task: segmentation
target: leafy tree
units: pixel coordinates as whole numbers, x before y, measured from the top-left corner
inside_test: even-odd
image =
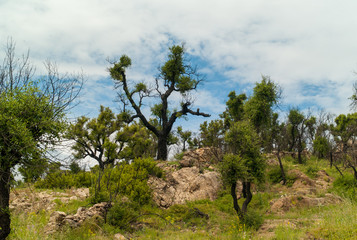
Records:
[[[81,89],[83,81],[82,76],[78,76],[62,75],[58,73],[56,66],[47,61],[46,66],[49,74],[43,77],[41,81],[33,83],[34,70],[30,63],[28,54],[20,58],[16,57],[15,52],[15,44],[10,38],[5,50],[5,56],[2,67],[0,65],[0,230],[0,239],[5,239],[10,232],[10,218],[9,205],[11,170],[16,166],[34,166],[36,162],[46,158],[45,156],[61,138],[61,133],[65,128],[65,113],[73,104]]]
[[[183,131],[181,126],[178,126],[177,128],[177,132],[180,139],[183,145],[182,153],[183,152],[187,151],[186,150],[186,143],[189,143],[191,140],[192,132],[190,131]]]
[[[200,131],[201,145],[205,147],[213,147],[222,149],[224,144],[224,135],[225,133],[224,124],[222,120],[213,120],[208,124],[206,120],[204,123],[200,125]]]
[[[10,92],[3,92],[0,96],[0,165],[0,227],[2,231],[0,233],[0,239],[4,239],[9,234],[10,228],[9,198],[11,169],[17,165],[23,165],[28,166],[39,161],[39,156],[43,156],[46,144],[53,141],[60,137],[59,134],[64,128],[63,114],[56,114],[56,107],[52,106],[46,96],[42,96],[36,88],[30,87],[25,89],[15,89]],[[43,145],[40,149],[39,144]]]
[[[121,142],[117,142],[118,139],[113,136],[115,134],[120,130],[123,125],[123,121],[120,121],[120,116],[116,116],[110,109],[100,105],[100,112],[97,118],[90,119],[83,116],[78,118],[77,121],[69,126],[66,137],[67,138],[75,141],[71,148],[75,151],[74,156],[77,159],[82,159],[88,156],[96,160],[102,170],[109,164],[113,164],[118,157],[120,152],[125,145]]]
[[[34,158],[33,157],[32,161],[25,165],[20,166],[18,170],[23,177],[25,182],[30,183],[32,183],[36,181],[46,172],[48,165],[48,160],[39,156]]]
[[[136,158],[145,157],[154,157],[156,153],[156,144],[157,140],[155,135],[154,135],[145,127],[140,123],[133,122],[133,123],[129,125],[125,125],[122,131],[118,132],[116,137],[116,141],[123,143],[125,146],[119,155],[119,159],[131,160]]]
[[[230,186],[234,208],[241,220],[243,220],[249,204],[253,196],[251,192],[251,183],[255,181],[262,181],[264,176],[265,163],[260,153],[260,147],[259,138],[254,128],[250,122],[244,119],[243,121],[235,122],[227,132],[225,138],[231,153],[225,155],[221,165],[220,170],[223,180],[226,184]],[[242,181],[243,189],[242,194],[245,200],[240,208],[236,192],[237,180]]]
[[[230,92],[228,96],[229,98],[226,104],[226,110],[219,116],[224,119],[224,126],[227,130],[235,122],[247,119],[251,121],[261,139],[262,139],[261,143],[265,150],[268,151],[272,149],[271,128],[273,113],[273,107],[278,104],[280,97],[281,91],[278,85],[271,80],[268,76],[262,76],[262,80],[255,85],[252,96],[248,97],[244,94],[236,95],[235,91]]]
[[[233,122],[236,122],[242,120],[244,116],[244,104],[247,99],[247,97],[244,93],[239,95],[236,95],[235,91],[231,91],[228,96],[229,98],[226,103],[226,110],[219,116],[224,119],[224,123],[225,129],[229,129],[229,128]]]
[[[125,107],[128,103],[133,109],[135,114],[128,118],[129,121],[138,118],[142,121],[143,125],[155,134],[158,140],[157,159],[166,160],[168,154],[167,145],[173,125],[178,118],[188,114],[207,117],[211,115],[200,112],[198,108],[195,112],[189,108],[192,103],[189,99],[189,95],[191,91],[196,89],[199,84],[202,80],[197,73],[197,72],[185,58],[185,52],[183,46],[171,46],[168,59],[164,65],[160,67],[158,76],[155,80],[155,85],[152,89],[143,83],[136,83],[132,89],[129,85],[131,83],[127,81],[126,73],[126,69],[131,66],[131,59],[125,55],[121,57],[119,62],[115,62],[109,69],[111,77],[115,80],[116,88],[120,90],[118,95]],[[143,114],[142,109],[144,98],[155,97],[159,100],[152,108],[152,114],[157,120],[160,126],[156,126],[150,122],[150,119]],[[169,98],[174,93],[179,93],[182,97],[182,101],[177,110],[169,107]]]
[[[314,125],[316,121],[316,118],[312,116],[312,117],[305,116],[301,111],[296,108],[294,108],[290,110],[288,117],[288,122],[290,131],[289,131],[291,139],[290,144],[290,151],[294,149],[296,149],[298,153],[298,161],[301,165],[303,163],[301,154],[305,147],[308,136],[308,130],[312,132],[312,130],[308,128],[313,128]]]

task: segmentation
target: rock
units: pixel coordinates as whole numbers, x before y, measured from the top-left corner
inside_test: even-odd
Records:
[[[217,198],[217,194],[222,185],[220,174],[214,171],[205,171],[204,173],[200,173],[199,168],[194,166],[190,168],[183,168],[177,171],[170,173],[166,173],[166,180],[155,177],[150,177],[149,182],[148,180],[149,185],[153,191],[153,200],[159,207],[167,208],[174,204],[183,204],[187,201],[191,201],[203,199],[208,199],[213,200]]]
[[[126,240],[127,238],[121,234],[119,233],[118,233],[114,235],[114,240]]]
[[[200,148],[198,149],[185,152],[185,153],[180,162],[180,167],[184,168],[185,167],[190,167],[195,166],[199,168],[209,167],[211,164],[216,163],[222,160],[223,156],[221,149],[212,147],[203,147],[205,148]]]
[[[87,209],[83,207],[80,207],[75,215],[66,215],[66,213],[56,211],[51,214],[49,222],[45,228],[45,232],[49,234],[59,230],[63,225],[67,224],[72,227],[79,227],[85,220],[89,219],[93,219],[97,223],[102,222],[104,219],[106,213],[111,206],[108,202],[103,202],[94,205]]]

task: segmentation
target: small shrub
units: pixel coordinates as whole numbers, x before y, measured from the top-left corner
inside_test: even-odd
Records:
[[[333,182],[333,186],[332,191],[343,197],[344,197],[348,198],[352,200],[356,200],[357,186],[357,182],[353,175],[346,175],[343,177],[341,176],[339,177]]]
[[[316,178],[317,177],[317,173],[319,170],[317,166],[308,166],[306,172],[307,175],[312,178]]]
[[[279,183],[283,180],[281,172],[280,166],[276,166],[272,167],[268,172],[267,175],[269,180],[273,183]]]
[[[139,216],[138,205],[132,202],[116,202],[109,210],[107,214],[107,219],[108,223],[121,229],[129,231],[132,230],[130,224],[135,221],[138,216]]]
[[[245,214],[243,222],[246,226],[255,230],[258,230],[263,223],[264,222],[264,218],[261,216],[263,215],[258,213],[258,212],[251,210]]]

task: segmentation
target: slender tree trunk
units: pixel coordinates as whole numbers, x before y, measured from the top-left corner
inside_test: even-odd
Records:
[[[242,210],[242,211],[244,215],[247,211],[248,204],[249,204],[252,199],[252,194],[250,189],[251,187],[251,183],[249,182],[243,182],[243,191],[245,194],[245,198],[246,198],[244,202],[243,201]]]
[[[5,239],[10,233],[10,214],[9,210],[10,188],[10,174],[11,176],[10,168],[1,168],[0,171],[0,240],[5,240]]]
[[[333,164],[333,155],[331,151],[330,152],[330,168],[332,168]]]
[[[245,218],[244,217],[243,213],[238,204],[237,194],[236,193],[236,188],[237,184],[235,181],[232,185],[231,183],[231,195],[233,200],[233,204],[234,208],[237,213],[238,216],[241,221]]]
[[[167,160],[168,155],[167,142],[167,136],[159,136],[158,139],[158,145],[157,160]]]
[[[285,173],[282,162],[280,156],[280,147],[278,147],[277,153],[277,157],[279,162],[281,173],[281,174],[283,181],[283,185],[287,184],[286,183],[286,178]]]
[[[301,152],[302,154],[302,145],[301,138],[299,138],[298,149],[298,162],[299,164],[303,164],[302,159]]]

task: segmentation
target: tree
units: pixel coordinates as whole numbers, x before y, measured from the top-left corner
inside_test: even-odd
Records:
[[[299,109],[295,108],[294,108],[290,110],[288,117],[288,121],[290,132],[291,141],[290,144],[290,151],[294,149],[296,149],[298,153],[298,163],[301,164],[303,163],[301,154],[304,149],[306,145],[306,141],[308,137],[309,132],[312,132],[311,127],[312,129],[315,124],[316,120],[316,118],[312,116],[305,116]]]
[[[100,105],[100,112],[97,118],[90,119],[84,116],[78,118],[76,122],[69,125],[66,137],[67,138],[75,142],[71,147],[75,152],[74,157],[77,159],[82,159],[88,156],[97,161],[99,165],[100,169],[104,169],[106,165],[113,164],[118,157],[120,152],[124,147],[124,143],[119,141],[113,135],[119,131],[123,125],[123,121],[120,121],[120,116],[116,117],[110,109]]]
[[[223,180],[226,184],[230,186],[234,208],[241,220],[243,220],[249,204],[253,196],[251,192],[251,183],[255,181],[262,181],[263,179],[265,167],[265,163],[260,154],[260,147],[259,138],[254,128],[250,122],[244,119],[243,121],[235,122],[226,134],[225,139],[231,152],[225,155],[221,165],[220,170]],[[243,188],[242,190],[242,194],[245,200],[240,208],[236,192],[237,180],[242,181]]]
[[[286,136],[285,131],[286,133],[286,125],[283,123],[279,123],[278,117],[280,116],[276,113],[273,113],[272,123],[271,128],[271,137],[274,148],[275,148],[280,168],[282,180],[284,186],[286,183],[286,177],[283,165],[281,160],[280,153],[281,149],[284,149],[284,145],[286,145],[286,142],[284,136]]]
[[[261,139],[261,144],[265,151],[270,151],[272,148],[272,142],[270,130],[272,122],[273,114],[273,107],[278,105],[281,94],[281,90],[279,86],[275,83],[267,76],[262,76],[262,79],[260,83],[256,83],[256,85],[253,90],[253,95],[248,99],[244,105],[244,110],[245,118],[249,119],[252,123]]]
[[[222,120],[213,120],[209,123],[207,123],[207,121],[200,125],[200,131],[201,145],[205,147],[213,147],[217,148],[222,149],[224,144],[224,135],[225,133],[224,124]]]
[[[71,108],[81,89],[83,81],[82,76],[59,75],[56,66],[47,62],[48,75],[44,77],[38,82],[33,81],[34,70],[29,61],[28,54],[18,59],[15,54],[15,43],[10,39],[5,50],[5,58],[3,63],[0,67],[0,239],[5,239],[10,232],[10,215],[9,208],[10,182],[11,170],[16,166],[27,166],[32,165],[42,159],[46,158],[46,155],[61,138],[61,133],[65,128],[65,114],[67,110]]]
[[[115,82],[116,87],[119,91],[118,95],[120,100],[124,105],[124,109],[128,103],[132,107],[135,113],[127,121],[131,121],[138,117],[145,127],[155,134],[158,139],[157,159],[166,160],[168,154],[167,145],[170,133],[175,122],[181,116],[189,114],[199,116],[209,117],[211,115],[203,113],[198,109],[194,111],[190,109],[191,103],[189,95],[199,84],[202,80],[198,74],[196,69],[192,67],[185,57],[185,51],[183,46],[172,46],[166,62],[160,69],[153,88],[148,88],[146,84],[142,83],[136,83],[132,89],[129,85],[131,83],[127,81],[126,73],[126,69],[131,66],[131,59],[125,55],[121,57],[119,62],[114,62],[112,67],[109,68],[110,74]],[[152,108],[152,114],[160,125],[156,126],[151,123],[149,118],[144,115],[142,110],[144,98],[151,98],[155,97],[159,101]],[[174,93],[179,93],[182,97],[181,105],[176,108],[169,108],[169,98]]]
[[[192,132],[190,131],[183,131],[181,126],[179,126],[177,127],[177,131],[179,138],[180,138],[183,145],[182,152],[185,152],[186,150],[186,143],[189,143],[191,140]]]

